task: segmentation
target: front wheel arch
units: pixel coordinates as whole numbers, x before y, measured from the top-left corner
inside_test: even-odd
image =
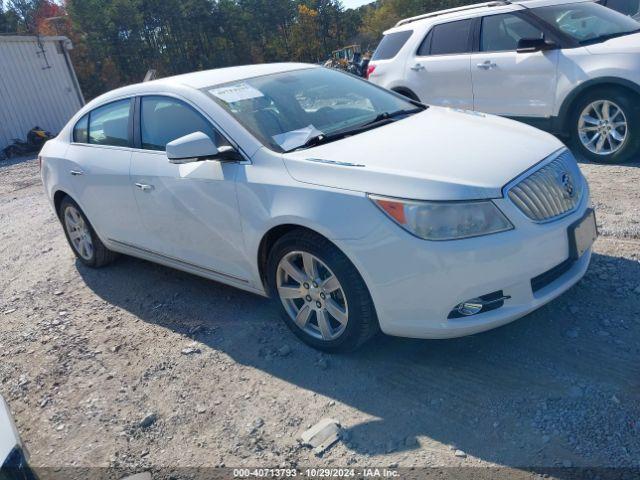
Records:
[[[587,82],[577,88],[567,96],[562,105],[558,114],[560,128],[563,133],[568,133],[572,127],[571,122],[576,109],[580,103],[581,99],[595,91],[606,90],[611,90],[620,92],[640,100],[640,87],[630,82],[623,79],[609,78]]]
[[[278,240],[290,232],[297,230],[304,232],[309,232],[323,238],[333,244],[326,236],[315,230],[301,225],[289,223],[273,226],[263,235],[258,248],[257,263],[261,281],[266,292],[269,292],[269,287],[267,279],[267,264],[271,250]]]

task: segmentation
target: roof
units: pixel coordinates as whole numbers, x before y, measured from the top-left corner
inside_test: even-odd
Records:
[[[497,0],[474,4],[459,7],[426,13],[421,15],[404,19],[398,22],[392,29],[388,30],[385,34],[393,31],[403,30],[409,28],[406,26],[417,22],[427,22],[434,19],[465,18],[471,16],[477,16],[485,13],[520,10],[526,8],[534,8],[544,6],[572,3],[592,2],[596,0]]]
[[[230,82],[245,80],[254,77],[297,70],[313,67],[317,67],[315,65],[300,63],[272,63],[268,64],[249,65],[223,68],[196,72],[163,78],[154,81],[154,82],[166,84],[171,83],[184,85],[198,89]]]
[[[266,75],[311,68],[319,68],[315,65],[300,63],[273,63],[267,64],[248,65],[207,70],[167,77],[151,81],[133,84],[109,91],[91,101],[89,107],[121,96],[142,94],[167,87],[187,87],[195,89],[199,89]]]

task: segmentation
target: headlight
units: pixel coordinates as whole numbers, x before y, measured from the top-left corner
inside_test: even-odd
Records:
[[[510,230],[515,228],[492,201],[433,202],[429,201],[412,201],[388,198],[371,195],[369,198],[385,213],[392,219],[410,233],[423,239],[437,241],[461,239],[491,234]]]

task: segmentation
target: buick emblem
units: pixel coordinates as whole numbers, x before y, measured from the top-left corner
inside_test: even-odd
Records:
[[[573,198],[575,194],[575,190],[572,178],[570,174],[565,171],[561,176],[560,180],[563,188],[564,188],[567,198]]]

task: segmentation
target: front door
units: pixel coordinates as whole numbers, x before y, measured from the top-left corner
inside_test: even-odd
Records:
[[[245,281],[249,276],[247,262],[243,255],[243,240],[237,200],[235,180],[239,171],[244,165],[209,160],[177,165],[169,163],[165,150],[166,143],[188,134],[200,131],[210,136],[219,147],[227,142],[199,112],[180,100],[161,96],[148,96],[140,99],[140,136],[142,148],[133,152],[131,170],[131,184],[137,202],[140,220],[146,231],[137,241],[136,246],[179,262],[204,269],[232,280]]]
[[[506,116],[543,118],[553,116],[557,83],[557,68],[561,50],[557,49],[542,52],[526,53],[516,53],[519,39],[545,38],[543,31],[518,14],[509,13],[483,17],[480,37],[479,52],[471,54],[471,66],[473,82],[474,109],[482,112]]]
[[[473,95],[470,62],[472,20],[462,20],[435,25],[428,33],[418,50],[409,57],[406,67],[406,76],[409,88],[416,93],[421,101],[428,104],[466,109],[473,109]]]

